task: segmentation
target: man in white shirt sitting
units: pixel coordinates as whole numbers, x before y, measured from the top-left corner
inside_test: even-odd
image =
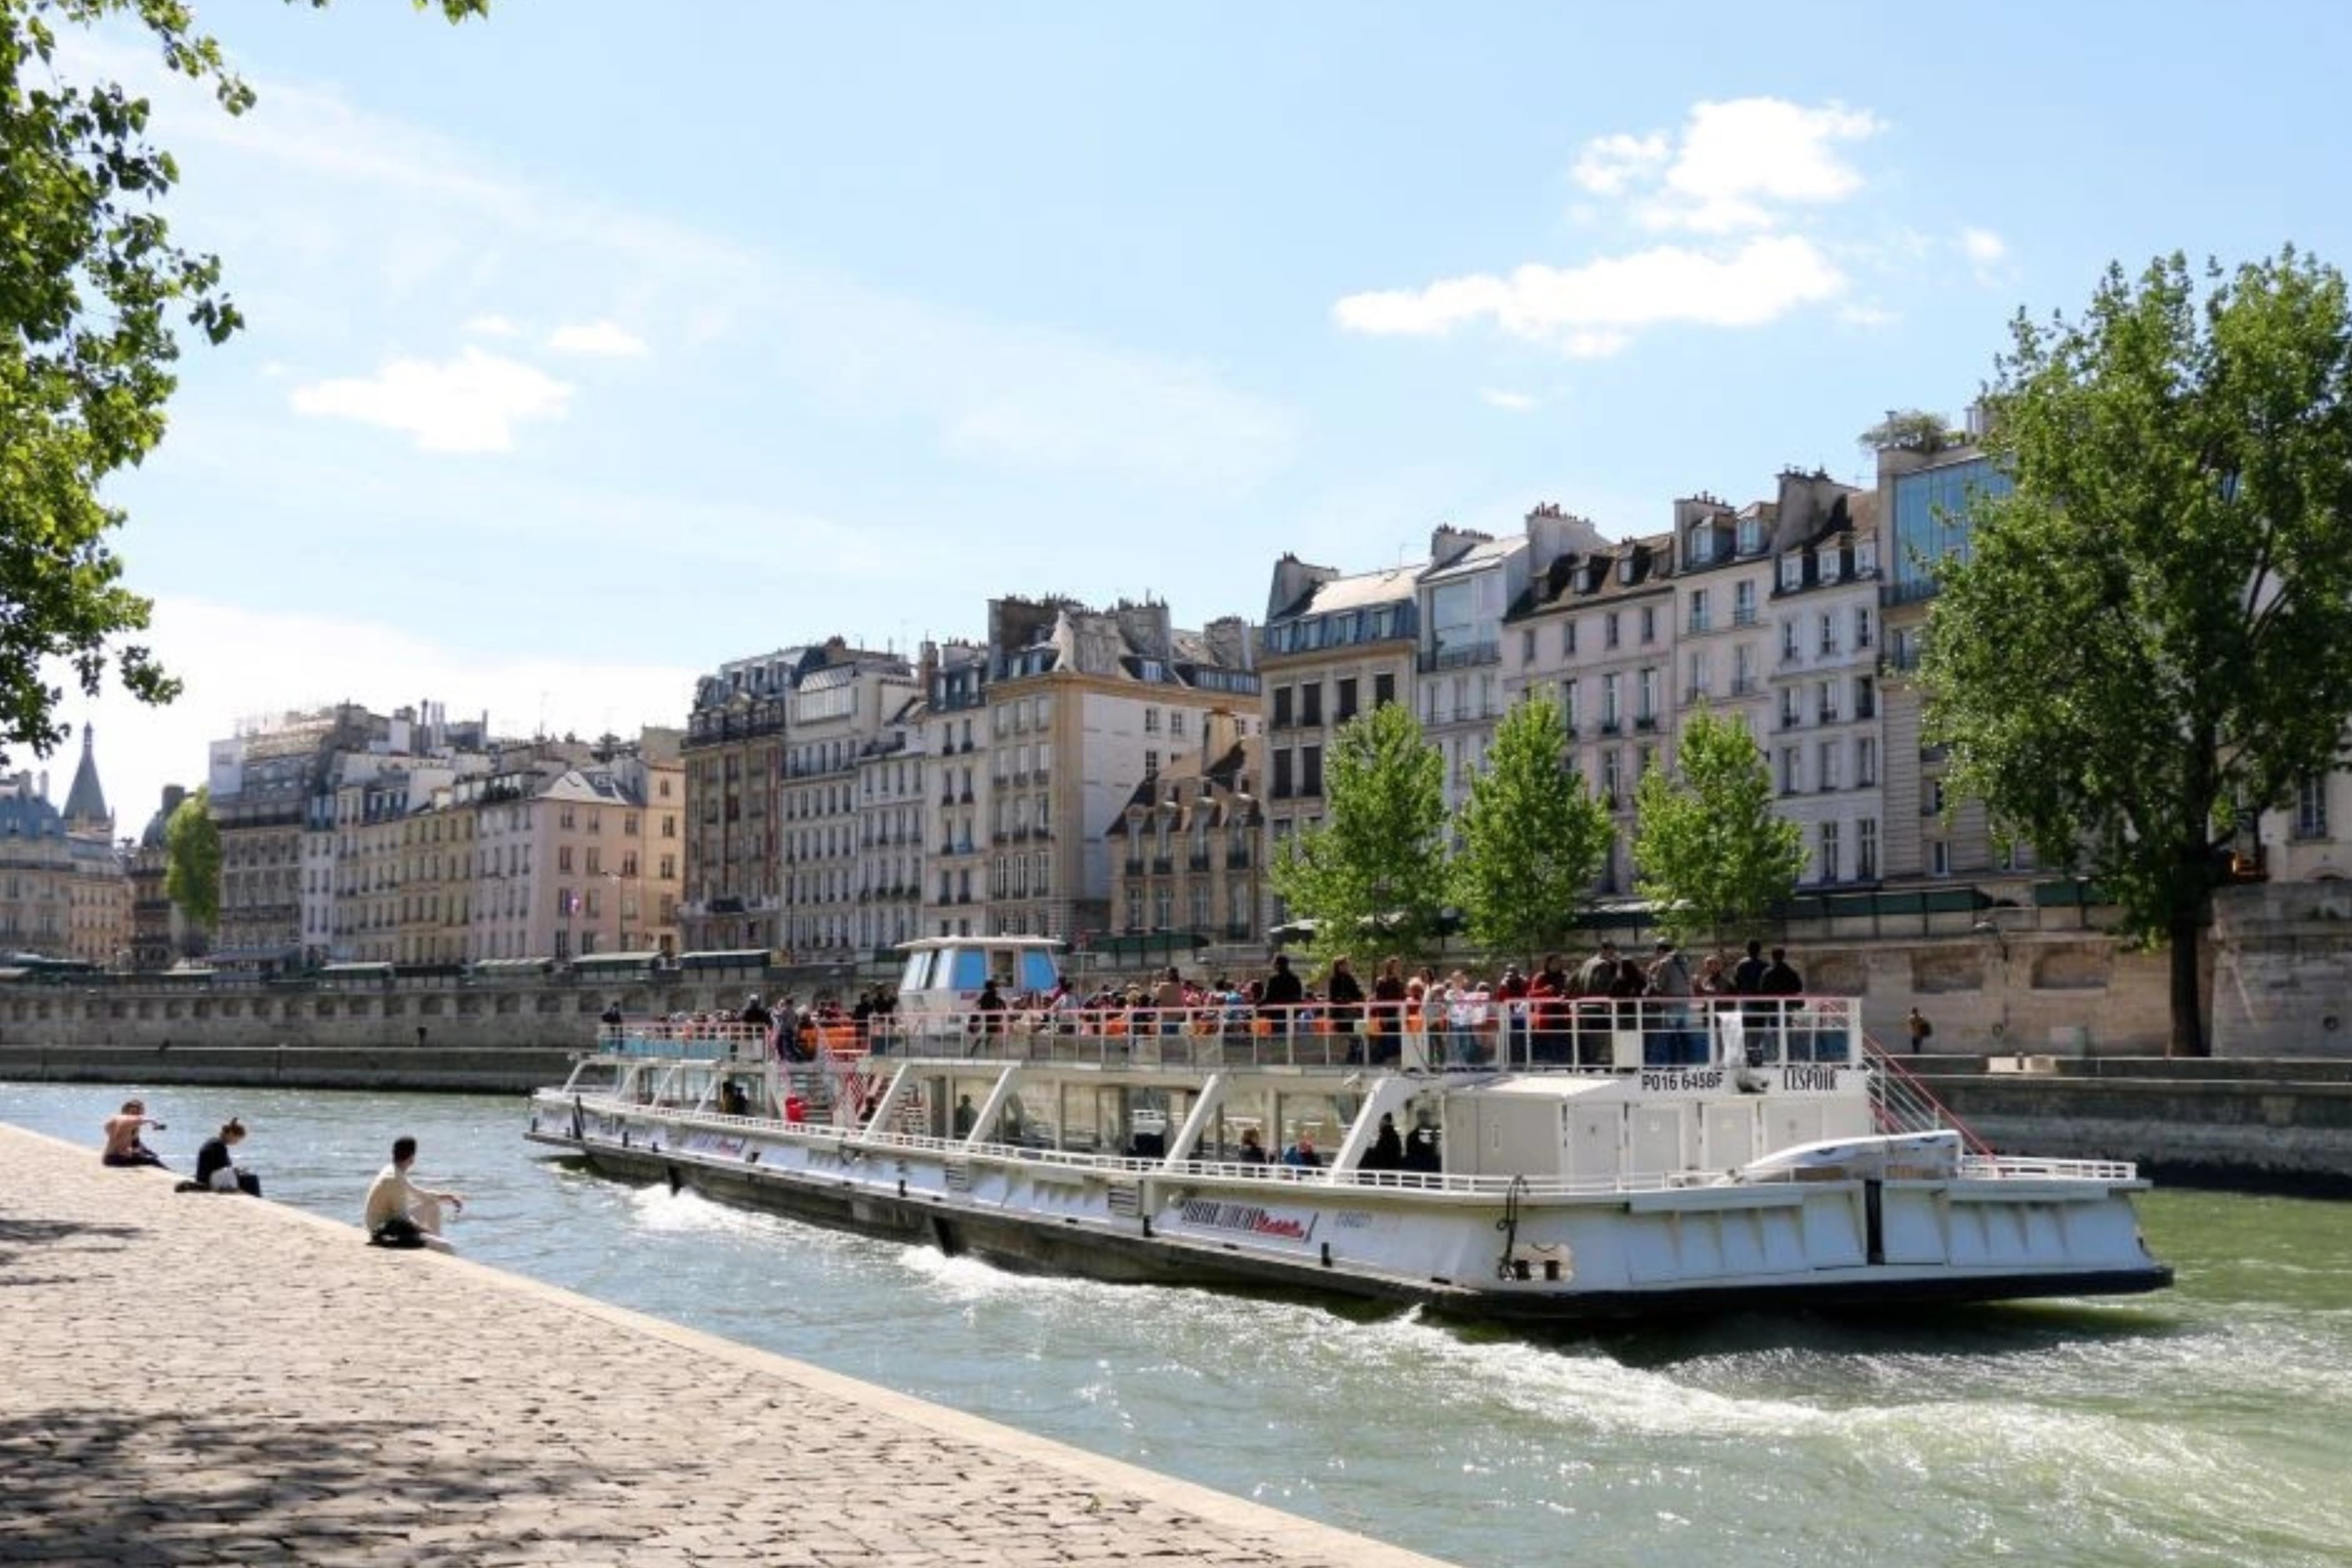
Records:
[[[392,1162],[377,1174],[365,1195],[364,1220],[371,1245],[404,1248],[431,1247],[448,1251],[447,1244],[440,1238],[445,1206],[455,1212],[464,1207],[460,1194],[424,1189],[411,1181],[408,1173],[416,1153],[415,1139],[404,1135],[394,1142]]]

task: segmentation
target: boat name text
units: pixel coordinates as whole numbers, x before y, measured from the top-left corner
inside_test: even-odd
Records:
[[[1311,1215],[1302,1218],[1295,1215],[1276,1213],[1255,1205],[1196,1198],[1183,1204],[1181,1213],[1185,1223],[1208,1228],[1238,1231],[1255,1236],[1302,1242],[1310,1239],[1317,1219]]]

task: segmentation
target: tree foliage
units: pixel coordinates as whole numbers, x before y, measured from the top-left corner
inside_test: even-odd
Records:
[[[171,321],[176,314],[215,344],[241,325],[216,258],[176,247],[161,207],[179,175],[173,156],[148,139],[149,103],[115,82],[70,83],[57,69],[58,28],[128,16],[147,28],[170,71],[210,85],[222,110],[239,115],[254,100],[182,0],[0,0],[0,754],[20,743],[45,753],[67,735],[56,711],[63,692],[48,683],[49,661],[63,661],[86,694],[96,695],[110,659],[125,689],[145,702],[168,702],[179,689],[135,635],[149,626],[151,602],[129,590],[107,539],[123,514],[100,499],[107,477],[141,462],[163,437],[178,347]],[[415,0],[457,19],[485,13],[488,0]]]
[[[1638,784],[1635,853],[1638,889],[1657,907],[1659,927],[1684,941],[1703,937],[1717,943],[1759,920],[1792,892],[1805,860],[1800,827],[1776,814],[1769,763],[1740,718],[1717,716],[1701,708],[1681,730],[1673,769],[1652,768]]]
[[[1895,450],[1932,454],[1957,444],[1958,439],[1943,416],[1918,410],[1889,410],[1885,419],[1862,433],[1856,440],[1864,449],[1871,452]]]
[[[1318,952],[1343,952],[1375,931],[1384,944],[1414,952],[1435,934],[1446,890],[1442,759],[1407,708],[1385,702],[1358,715],[1336,732],[1328,760],[1324,791],[1328,815],[1322,824],[1284,840],[1270,872],[1274,885],[1295,916],[1315,921]]]
[[[2136,281],[2111,267],[2081,321],[2017,319],[1991,399],[1989,450],[2017,488],[1970,504],[1971,557],[1942,570],[1922,670],[1928,738],[1950,746],[1954,777],[2053,864],[2074,864],[2114,892],[2131,928],[2171,942],[2173,1048],[2202,1051],[2196,946],[2231,834],[2336,761],[2352,697],[2352,331],[2342,276],[2289,247],[2277,258],[2197,279],[2179,255],[2152,262]]]
[[[1498,724],[1485,772],[1474,781],[1459,814],[1462,848],[1453,863],[1454,899],[1475,940],[1486,950],[1533,959],[1541,952],[1563,945],[1574,928],[1574,916],[1600,872],[1614,831],[1608,809],[1562,762],[1568,738],[1557,706],[1531,695],[1513,708]]]
[[[197,927],[210,929],[216,922],[219,902],[222,854],[218,826],[211,814],[208,788],[201,786],[179,805],[166,823],[165,838],[166,863],[165,894]]]

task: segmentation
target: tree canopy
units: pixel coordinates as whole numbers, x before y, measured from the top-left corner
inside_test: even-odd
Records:
[[[1957,444],[1958,437],[1941,415],[1913,409],[1888,411],[1885,418],[1857,437],[1858,444],[1866,451],[1899,450],[1932,454]]]
[[[1336,731],[1327,763],[1324,793],[1328,813],[1323,824],[1282,840],[1269,875],[1293,917],[1316,921],[1315,948],[1323,954],[1346,951],[1376,931],[1381,942],[1411,953],[1435,935],[1446,892],[1442,758],[1407,707],[1385,702],[1360,713]]]
[[[166,895],[195,926],[208,930],[216,922],[219,902],[222,852],[217,824],[210,813],[209,788],[201,786],[176,807],[165,826]]]
[[[2011,494],[1971,501],[1969,557],[1941,569],[1922,667],[1927,738],[1950,746],[1954,778],[2053,864],[2076,866],[2112,890],[2131,930],[2170,941],[2173,1049],[2203,1051],[2197,945],[2232,836],[2336,762],[2352,699],[2352,328],[2342,275],[2290,247],[2276,258],[2197,277],[2179,255],[2155,260],[2135,279],[2111,266],[2080,321],[2017,319],[1990,399],[1990,454],[2016,483]]]
[[[1454,899],[1475,942],[1493,952],[1516,954],[1531,962],[1542,952],[1564,945],[1603,863],[1614,829],[1608,809],[1562,762],[1568,738],[1558,707],[1531,694],[1510,710],[1497,727],[1486,770],[1474,780],[1458,816],[1462,847],[1453,862]]]
[[[147,137],[150,104],[112,81],[74,84],[58,73],[58,26],[88,26],[121,15],[146,27],[170,71],[210,85],[222,110],[240,115],[254,99],[183,0],[0,0],[0,756],[17,744],[46,753],[68,733],[56,710],[64,693],[48,683],[51,660],[63,662],[85,694],[96,695],[110,660],[124,688],[144,702],[170,701],[179,688],[136,635],[148,627],[152,604],[122,584],[122,565],[107,541],[124,515],[100,495],[108,477],[141,462],[162,439],[179,350],[171,320],[177,315],[215,344],[241,325],[216,258],[174,245],[162,206],[179,176],[173,158]],[[485,13],[489,0],[413,0],[457,20]]]
[[[1682,941],[1703,937],[1716,943],[1759,919],[1792,892],[1805,861],[1801,829],[1776,813],[1769,763],[1741,719],[1700,710],[1681,729],[1672,770],[1654,768],[1644,773],[1636,789],[1637,826],[1634,854],[1639,890],[1656,906],[1655,923]]]

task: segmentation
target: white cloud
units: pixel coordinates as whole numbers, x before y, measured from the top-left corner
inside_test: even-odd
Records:
[[[521,335],[521,328],[507,316],[494,313],[474,315],[464,323],[463,331],[468,335],[505,338],[511,339]]]
[[[1990,266],[2004,259],[2008,254],[2008,247],[1999,235],[1989,230],[1978,227],[1969,227],[1962,230],[1959,242],[1964,252],[1970,261],[1980,266]]]
[[[162,709],[145,708],[111,685],[90,710],[100,776],[121,833],[137,835],[155,809],[164,784],[203,784],[209,742],[231,736],[240,721],[349,699],[383,712],[428,699],[445,701],[453,719],[488,715],[499,734],[635,732],[646,723],[681,724],[690,703],[697,671],[684,666],[486,654],[371,622],[327,613],[250,610],[199,599],[158,595],[148,641],[186,686],[181,700]],[[62,799],[60,767],[70,770],[73,752],[67,750],[47,762],[54,798]],[[84,710],[69,704],[66,714],[79,723]],[[42,765],[18,755],[11,765]]]
[[[1478,393],[1481,400],[1489,406],[1513,413],[1522,413],[1530,411],[1538,405],[1538,399],[1531,395],[1505,389],[1485,388]]]
[[[1899,313],[1873,302],[1856,301],[1840,307],[1837,313],[1838,320],[1846,324],[1865,329],[1877,329],[1893,325],[1901,320]]]
[[[390,360],[373,377],[327,380],[297,387],[289,401],[296,413],[310,416],[340,417],[413,434],[420,450],[446,452],[504,451],[510,448],[517,422],[558,419],[567,413],[572,388],[535,367],[491,354],[469,344],[446,363],[410,359]]]
[[[1832,299],[1844,289],[1846,279],[1821,248],[1801,236],[1758,237],[1725,255],[1669,245],[1565,268],[1530,263],[1506,276],[1485,274],[1439,280],[1422,289],[1370,292],[1343,298],[1333,310],[1342,328],[1370,335],[1443,336],[1464,323],[1489,320],[1512,337],[1551,346],[1572,357],[1601,357],[1623,350],[1640,330],[1675,322],[1743,328],[1766,323],[1802,306]]]
[[[1842,154],[1843,144],[1867,139],[1884,127],[1874,116],[1834,103],[1809,107],[1772,97],[1696,103],[1677,136],[1613,133],[1586,142],[1572,173],[1578,184],[1598,195],[1633,198],[1633,215],[1645,227],[1721,234],[1776,226],[1789,208],[1841,202],[1861,188],[1863,176]]]
[[[641,357],[650,351],[645,340],[610,321],[599,320],[592,322],[560,324],[549,337],[547,347],[555,352],[604,357]]]

